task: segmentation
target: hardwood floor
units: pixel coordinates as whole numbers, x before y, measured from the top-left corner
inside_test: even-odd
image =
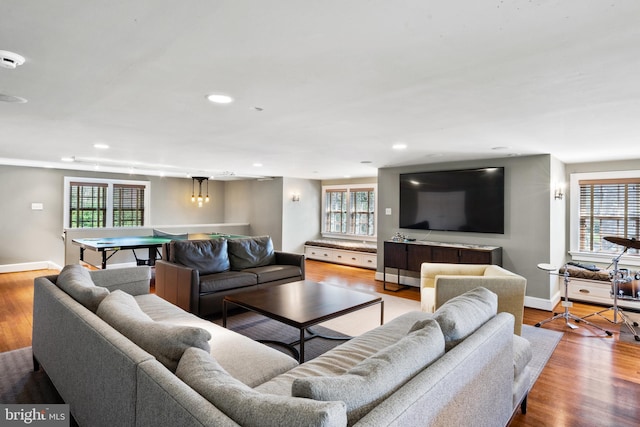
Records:
[[[620,325],[613,325],[596,315],[589,320],[615,333],[610,337],[583,324],[576,330],[569,329],[562,319],[545,324],[543,328],[565,332],[562,339],[529,395],[527,415],[517,413],[510,423],[510,427],[525,426],[636,426],[640,424],[640,343],[620,341]],[[56,273],[53,269],[27,272],[0,274],[0,352],[29,346],[31,341],[33,278]],[[381,282],[374,280],[374,271],[308,260],[306,266],[306,279],[346,285],[356,289],[378,292],[415,300],[420,300],[419,290],[413,288],[396,293],[383,291]],[[552,316],[551,312],[525,308],[524,323],[533,325]],[[572,314],[582,316],[601,310],[600,306],[576,303],[571,309]],[[623,325],[625,337],[630,335]],[[558,306],[556,310],[560,312],[563,308]]]

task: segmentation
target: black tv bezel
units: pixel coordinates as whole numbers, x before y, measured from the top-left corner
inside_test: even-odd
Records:
[[[506,171],[504,166],[486,166],[486,167],[455,169],[424,171],[400,173],[399,178],[399,215],[398,220],[399,228],[406,229],[426,231],[471,233],[492,234],[504,234],[505,230],[505,206],[506,208],[505,197]],[[497,195],[501,201],[501,217],[499,222],[499,226],[491,229],[456,229],[436,228],[410,227],[405,224],[401,224],[403,216],[403,204],[402,200],[403,194],[403,182],[407,182],[406,176],[429,175],[456,174],[467,172],[477,172],[491,170],[489,169],[500,170],[501,183]]]

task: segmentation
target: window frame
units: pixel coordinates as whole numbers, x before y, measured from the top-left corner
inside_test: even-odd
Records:
[[[321,215],[321,233],[323,237],[334,238],[339,238],[364,241],[377,241],[378,219],[378,202],[377,183],[363,183],[361,184],[322,185]],[[350,230],[353,228],[351,223],[354,216],[351,207],[353,204],[351,195],[357,191],[373,191],[374,197],[373,225],[374,235],[368,236],[350,233]],[[344,191],[346,194],[346,232],[342,233],[327,231],[326,226],[327,204],[327,193],[333,191]]]
[[[574,261],[578,261],[598,263],[609,265],[624,249],[621,245],[617,253],[604,253],[586,252],[580,250],[580,186],[578,182],[588,180],[608,180],[621,179],[640,178],[640,170],[630,170],[628,171],[594,172],[584,173],[574,173],[570,174],[570,194],[573,195],[570,199],[569,232],[569,253]],[[640,255],[631,254],[625,253],[620,259],[621,264],[632,266],[640,266]]]
[[[63,218],[63,230],[90,230],[113,229],[138,229],[148,227],[150,223],[151,214],[150,203],[150,195],[151,185],[150,181],[112,179],[81,177],[74,177],[64,176],[64,183]],[[70,209],[71,187],[71,182],[76,183],[98,184],[107,186],[106,217],[105,227],[70,227]],[[113,221],[114,197],[114,185],[137,186],[144,187],[144,210],[143,221],[144,225],[140,226],[114,226]]]

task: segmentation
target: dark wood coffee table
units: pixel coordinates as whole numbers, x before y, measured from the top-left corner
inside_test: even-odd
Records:
[[[319,335],[312,333],[307,337],[305,333],[308,328],[323,322],[379,303],[381,309],[380,324],[384,323],[384,301],[378,296],[362,292],[321,283],[304,280],[271,287],[264,289],[259,289],[226,296],[223,301],[223,326],[226,327],[227,319],[227,308],[229,304],[233,304],[299,329],[300,333],[300,340],[293,343],[285,343],[290,347],[299,343],[299,353],[297,358],[300,363],[304,362],[304,342]]]

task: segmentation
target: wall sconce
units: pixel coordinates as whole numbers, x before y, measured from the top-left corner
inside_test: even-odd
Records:
[[[564,196],[564,184],[560,183],[556,183],[555,185],[554,194],[554,199],[558,200],[562,200]]]
[[[191,200],[194,204],[197,200],[198,207],[203,207],[203,201],[209,203],[208,181],[208,177],[192,177],[192,193]],[[206,181],[206,195],[203,199],[202,190],[202,185],[203,181]],[[199,189],[198,196],[195,195],[195,181],[198,181],[199,185]]]
[[[292,201],[295,202],[299,202],[300,200],[300,194],[296,193],[293,193],[292,196]]]

